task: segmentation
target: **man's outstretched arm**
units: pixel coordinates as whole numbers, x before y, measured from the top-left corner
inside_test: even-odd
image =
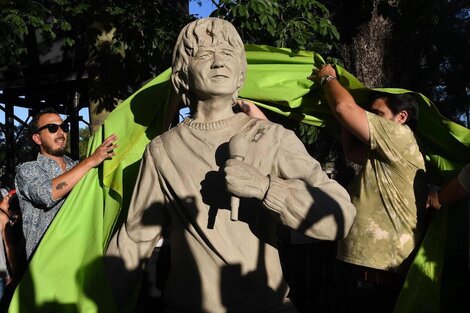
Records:
[[[114,150],[118,145],[113,143],[117,140],[117,136],[113,134],[106,139],[94,152],[94,153],[68,171],[58,176],[52,180],[52,199],[56,200],[62,198],[67,195],[83,176],[91,169],[101,164],[104,160],[112,158],[115,154]]]
[[[321,82],[323,77],[322,89],[323,88],[328,103],[333,114],[343,127],[344,127],[363,143],[368,144],[369,140],[369,128],[365,110],[357,104],[351,94],[339,83],[335,69],[331,65],[327,64],[318,70],[314,70],[315,74],[309,77],[310,80]],[[324,79],[329,76],[333,77],[335,79]]]

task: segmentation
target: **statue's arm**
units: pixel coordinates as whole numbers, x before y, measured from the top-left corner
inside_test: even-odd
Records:
[[[287,131],[275,156],[274,169],[270,177],[269,185],[263,201],[266,207],[279,213],[283,223],[291,228],[314,238],[325,240],[335,240],[343,238],[347,235],[357,212],[346,190],[338,183],[330,178],[322,171],[320,163],[309,155],[300,141],[293,132]]]

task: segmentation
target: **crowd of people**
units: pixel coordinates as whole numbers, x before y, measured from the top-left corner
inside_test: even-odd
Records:
[[[309,79],[321,88],[333,115],[341,126],[341,142],[346,158],[360,166],[359,172],[349,186],[343,186],[326,174],[319,162],[308,154],[304,146],[293,132],[269,120],[255,104],[238,99],[238,92],[243,87],[247,66],[243,43],[232,23],[216,18],[203,18],[188,24],[181,32],[174,50],[171,80],[176,92],[191,111],[191,116],[150,142],[144,154],[125,222],[116,232],[109,245],[104,263],[118,308],[125,308],[142,276],[142,268],[151,256],[158,241],[163,238],[171,248],[171,257],[163,293],[164,306],[170,312],[191,311],[224,312],[393,312],[394,304],[403,285],[406,273],[426,231],[425,209],[439,209],[467,196],[470,191],[470,164],[439,191],[428,192],[425,161],[414,132],[418,116],[418,103],[412,94],[395,95],[375,93],[366,108],[362,107],[341,84],[334,67],[328,64],[314,70]],[[32,140],[40,147],[37,159],[17,166],[15,186],[21,212],[10,210],[10,194],[5,195],[0,203],[0,226],[3,248],[0,252],[0,297],[4,286],[13,289],[41,241],[44,234],[71,190],[87,173],[115,155],[117,136],[111,135],[87,158],[79,163],[66,156],[68,126],[56,111],[45,108],[33,118]],[[308,258],[325,259],[328,266],[309,276],[321,293],[308,308],[302,304],[307,295],[291,270],[286,272],[286,264],[301,264],[279,255],[280,225],[313,242],[327,245]],[[22,238],[11,236],[13,227],[19,224]],[[319,284],[326,272],[332,279],[326,284]],[[236,113],[233,106],[240,106],[242,113]]]

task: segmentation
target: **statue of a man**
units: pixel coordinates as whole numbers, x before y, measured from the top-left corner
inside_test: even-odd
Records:
[[[171,263],[163,294],[166,312],[297,312],[287,297],[288,287],[283,278],[277,247],[277,230],[280,223],[315,238],[326,240],[342,239],[348,233],[356,212],[345,189],[323,172],[319,163],[309,155],[293,132],[267,120],[252,118],[243,113],[234,113],[232,107],[245,80],[247,64],[243,43],[235,28],[227,21],[215,18],[204,18],[192,22],[182,29],[174,50],[172,80],[175,90],[192,110],[192,115],[173,128],[152,140],[145,152],[130,205],[127,220],[112,239],[106,255],[121,258],[126,270],[121,274],[108,262],[108,267],[116,298],[121,306],[127,299],[129,292],[138,281],[142,265],[150,256],[157,242],[165,232],[171,247]],[[239,199],[238,221],[231,220],[231,199]],[[233,151],[229,151],[229,141],[235,136],[239,138]]]

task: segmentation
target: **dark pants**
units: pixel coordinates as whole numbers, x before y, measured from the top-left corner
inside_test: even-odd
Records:
[[[397,273],[359,266],[339,261],[336,261],[333,282],[333,287],[329,296],[329,312],[334,313],[392,313],[398,296],[404,282],[405,277]]]
[[[286,280],[289,285],[290,289],[289,297],[295,305],[300,313],[319,313],[326,312],[329,286],[331,284],[335,257],[336,246],[335,242],[323,241],[305,244],[284,244],[280,250],[284,274]]]

